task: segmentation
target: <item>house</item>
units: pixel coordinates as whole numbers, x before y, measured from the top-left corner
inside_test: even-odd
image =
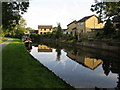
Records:
[[[99,30],[103,28],[103,23],[99,23],[99,18],[95,15],[90,15],[92,16],[88,16],[84,17],[81,19],[77,21],[76,20],[67,25],[67,33],[70,34],[74,35],[76,30],[77,34],[82,33],[89,33],[93,31],[94,30],[99,29]]]
[[[52,27],[52,25],[38,25],[38,34],[45,34],[52,33],[53,32]]]
[[[66,33],[68,34],[72,34],[73,36],[77,27],[77,23],[76,25],[77,21],[75,19],[74,21],[67,25],[67,28]]]

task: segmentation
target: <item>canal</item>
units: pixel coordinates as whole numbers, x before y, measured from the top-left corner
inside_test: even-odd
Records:
[[[76,88],[115,88],[119,88],[120,86],[120,58],[118,54],[119,53],[115,53],[101,50],[93,49],[85,47],[80,47],[78,48],[73,45],[69,46],[60,44],[52,43],[41,43],[33,45],[31,51],[30,49],[30,54],[46,67],[53,72],[58,76],[69,84]]]

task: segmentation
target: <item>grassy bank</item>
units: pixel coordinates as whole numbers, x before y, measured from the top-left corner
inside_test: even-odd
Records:
[[[2,84],[3,88],[71,88],[72,90],[72,87],[67,84],[46,68],[30,55],[29,52],[27,52],[23,42],[22,42],[18,39],[14,39],[14,41],[12,42],[3,49],[2,56]]]

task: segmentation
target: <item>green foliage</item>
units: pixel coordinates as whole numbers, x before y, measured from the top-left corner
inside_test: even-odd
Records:
[[[81,35],[81,39],[84,40],[88,40],[88,34],[84,33],[82,34]]]
[[[98,14],[100,18],[107,19],[113,16],[119,15],[120,11],[120,7],[119,9],[120,5],[120,2],[98,2],[97,0],[96,4],[91,6],[91,9],[94,13],[95,11],[97,15]]]
[[[5,36],[13,37],[20,38],[21,38],[24,33],[26,29],[26,27],[25,29],[26,24],[25,20],[21,17],[19,21],[19,25],[17,25],[14,27],[12,27],[12,30],[2,28],[4,29],[3,32]]]
[[[35,30],[30,27],[25,28],[30,31],[33,30]]]
[[[0,37],[4,37],[5,35],[5,34],[2,29],[2,26],[0,26]]]
[[[106,21],[104,29],[104,33],[96,36],[96,38],[110,38],[111,39],[112,38],[114,39],[117,38],[115,39],[119,38],[119,34],[120,36],[119,31],[120,30],[116,31],[117,28],[114,26],[113,25],[112,20],[117,17],[117,20],[120,24],[120,19],[119,21],[120,17],[120,1],[118,2],[98,2],[98,0],[97,0],[94,6],[93,4],[91,7],[91,9],[94,13],[95,11],[97,15],[98,14],[101,19],[105,19],[103,20]]]
[[[60,39],[62,35],[62,32],[61,29],[62,31],[60,23],[58,23],[56,34],[56,39]]]
[[[71,39],[73,40],[69,40],[66,42],[71,43],[75,43],[76,41],[76,39]]]
[[[112,24],[110,19],[108,19],[105,24],[104,31],[104,33],[105,35],[112,34],[116,31],[115,30],[113,26],[113,24]]]
[[[9,32],[13,30],[16,26],[17,24],[18,26],[20,22],[19,21],[21,18],[21,14],[25,14],[23,13],[26,12],[28,7],[29,7],[29,2],[2,2],[2,22],[3,30],[6,30],[4,31],[5,33],[7,29],[8,31],[6,32]]]

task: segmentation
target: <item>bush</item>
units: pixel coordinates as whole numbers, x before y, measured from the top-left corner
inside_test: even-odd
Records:
[[[69,40],[66,42],[70,43],[74,43],[78,40],[74,39],[71,39],[73,40]]]

